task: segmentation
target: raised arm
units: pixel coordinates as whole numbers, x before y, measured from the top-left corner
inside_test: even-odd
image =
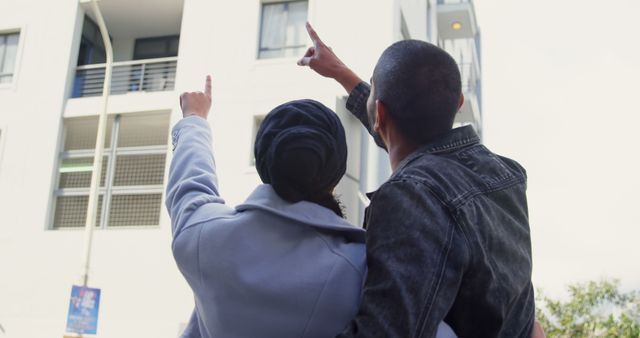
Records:
[[[332,49],[323,42],[311,25],[307,21],[306,28],[314,46],[309,47],[304,56],[298,61],[298,65],[309,67],[322,76],[334,79],[343,86],[349,94],[362,80],[336,56]]]
[[[225,203],[219,193],[214,159],[211,146],[211,132],[207,119],[211,105],[211,79],[208,75],[204,92],[183,93],[180,97],[180,102],[183,115],[183,119],[175,125],[172,131],[172,140],[174,148],[173,158],[170,167],[166,198],[166,206],[170,215],[174,240],[183,230],[189,226],[189,220],[195,211],[201,206],[208,203]]]
[[[377,145],[386,150],[386,148],[380,137],[374,132],[370,123],[367,111],[367,102],[370,92],[370,86],[359,77],[347,66],[340,60],[330,47],[325,44],[311,25],[307,23],[306,28],[314,46],[309,47],[304,56],[298,61],[298,65],[303,66],[307,66],[320,75],[326,77],[331,78],[340,83],[349,95],[347,103],[347,108],[363,125],[373,137]]]

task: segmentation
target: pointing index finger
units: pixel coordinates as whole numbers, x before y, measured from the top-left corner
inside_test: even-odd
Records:
[[[205,95],[211,98],[212,94],[212,85],[211,76],[207,74],[205,86],[205,92],[204,90]]]
[[[315,45],[322,44],[322,41],[315,30],[314,29],[308,21],[306,24],[306,28],[311,39],[314,44]]]

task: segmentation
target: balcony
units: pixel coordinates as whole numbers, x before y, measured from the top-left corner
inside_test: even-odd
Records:
[[[170,91],[174,89],[175,83],[177,61],[177,57],[169,57],[165,58],[161,58],[119,62],[113,63],[113,73],[111,85],[111,95],[124,94],[130,92],[145,92]],[[91,64],[77,67],[74,81],[73,98],[96,96],[102,95],[105,73],[105,64]]]
[[[482,127],[481,100],[481,75],[479,65],[475,62],[467,62],[465,63],[459,63],[459,67],[461,75],[462,85],[462,91],[465,97],[465,102],[456,116],[455,122],[461,125],[472,124],[478,132],[481,133]]]
[[[473,4],[472,0],[438,0],[437,15],[438,36],[437,40],[440,47],[446,50],[456,61],[459,67],[462,85],[462,91],[465,97],[465,101],[457,115],[455,121],[457,126],[464,125],[473,125],[481,136],[482,128],[482,82],[480,33],[477,26]]]
[[[113,74],[111,88],[112,95],[169,91],[174,90],[184,0],[101,0],[99,4],[109,33],[114,55]],[[85,2],[80,7],[85,16],[79,23],[77,34],[79,47],[70,98],[78,98],[101,96],[104,83],[106,55],[102,37],[93,12]]]
[[[475,12],[472,1],[468,0],[438,0],[437,13],[438,29],[438,33],[441,39],[457,39],[474,38],[477,34],[477,25],[475,16]]]

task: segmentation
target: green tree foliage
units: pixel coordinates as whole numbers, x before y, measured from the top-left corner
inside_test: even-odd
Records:
[[[640,291],[623,292],[619,291],[619,281],[604,281],[592,282],[568,286],[569,298],[565,301],[550,299],[538,291],[536,299],[537,303],[536,316],[545,330],[547,337],[576,338],[614,337],[633,338],[640,338]]]

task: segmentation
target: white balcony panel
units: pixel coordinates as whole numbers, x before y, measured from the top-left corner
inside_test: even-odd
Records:
[[[162,92],[132,92],[121,95],[114,95],[109,98],[109,106],[108,110],[109,114],[150,111],[154,111],[172,109],[178,106],[178,94],[174,91],[166,91]],[[95,97],[75,98],[67,100],[64,112],[64,117],[74,117],[98,115],[102,108],[102,96]]]

